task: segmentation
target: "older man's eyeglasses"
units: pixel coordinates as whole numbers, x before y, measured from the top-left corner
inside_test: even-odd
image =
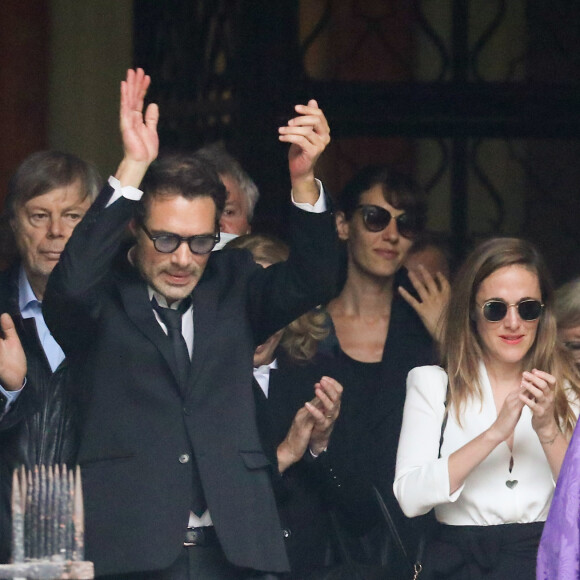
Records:
[[[202,255],[210,253],[220,240],[220,234],[218,230],[215,234],[204,234],[187,237],[182,237],[173,233],[162,233],[154,235],[150,233],[144,224],[140,224],[141,228],[153,243],[156,250],[161,253],[173,253],[182,243],[186,242],[191,252],[195,254]]]

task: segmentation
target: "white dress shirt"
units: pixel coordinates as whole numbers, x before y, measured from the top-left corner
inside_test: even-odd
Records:
[[[253,371],[254,377],[258,383],[264,393],[266,397],[268,397],[269,391],[269,387],[270,371],[273,369],[277,369],[277,359],[274,359],[271,363],[266,365],[262,365],[258,367],[254,367]]]

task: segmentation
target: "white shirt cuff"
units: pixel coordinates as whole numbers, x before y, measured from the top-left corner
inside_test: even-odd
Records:
[[[327,451],[327,447],[326,447],[319,453],[318,454],[314,453],[310,447],[309,445],[308,451],[309,449],[310,456],[314,459],[316,459],[321,455]]]
[[[121,187],[121,184],[118,179],[111,175],[108,180],[109,185],[114,189],[114,191],[106,206],[107,207],[109,206],[121,197],[125,197],[127,199],[135,201],[139,201],[143,195],[142,191],[132,186]]]
[[[14,404],[21,393],[27,381],[25,376],[23,384],[19,390],[13,391],[9,391],[5,389],[0,385],[0,393],[6,397],[6,404],[4,408],[4,415],[9,411],[10,407]]]
[[[324,188],[322,183],[319,179],[315,179],[319,192],[319,197],[315,204],[313,205],[309,203],[297,203],[294,201],[293,192],[291,192],[291,196],[292,202],[295,206],[302,210],[314,213],[322,213],[327,210]]]

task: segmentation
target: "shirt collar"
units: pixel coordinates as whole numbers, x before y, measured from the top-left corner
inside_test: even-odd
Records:
[[[32,289],[23,266],[20,266],[18,284],[19,309],[23,316],[24,317],[29,317],[33,315],[33,309],[41,307],[41,301],[37,298]]]
[[[166,298],[153,289],[152,287],[148,285],[147,289],[150,302],[154,298],[155,298],[159,306],[165,308],[178,309],[183,300],[183,299],[174,302],[169,306],[168,306]]]
[[[270,364],[266,365],[262,365],[258,367],[254,367],[254,373],[257,374],[265,375],[269,374],[269,371],[273,369],[277,369],[278,368],[277,359],[274,359]]]

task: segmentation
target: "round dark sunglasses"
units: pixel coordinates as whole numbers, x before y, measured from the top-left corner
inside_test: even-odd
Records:
[[[384,230],[389,224],[393,217],[388,210],[380,206],[361,204],[355,208],[361,210],[364,225],[370,232],[378,232]],[[419,229],[416,220],[409,213],[404,213],[394,218],[396,223],[399,234],[407,238],[411,238],[415,237]]]
[[[518,314],[522,320],[530,322],[539,319],[543,311],[544,304],[537,300],[533,299],[523,299],[516,303],[510,304],[503,300],[499,299],[492,299],[487,301],[481,306],[482,314],[487,321],[496,322],[503,320],[507,314],[508,308],[513,306],[517,308]]]
[[[219,231],[214,234],[208,234],[196,235],[188,237],[182,237],[173,233],[164,233],[153,235],[147,229],[144,224],[140,224],[141,228],[152,241],[156,250],[161,253],[173,253],[183,242],[187,243],[189,248],[192,253],[202,255],[210,253],[220,240],[220,235]]]

